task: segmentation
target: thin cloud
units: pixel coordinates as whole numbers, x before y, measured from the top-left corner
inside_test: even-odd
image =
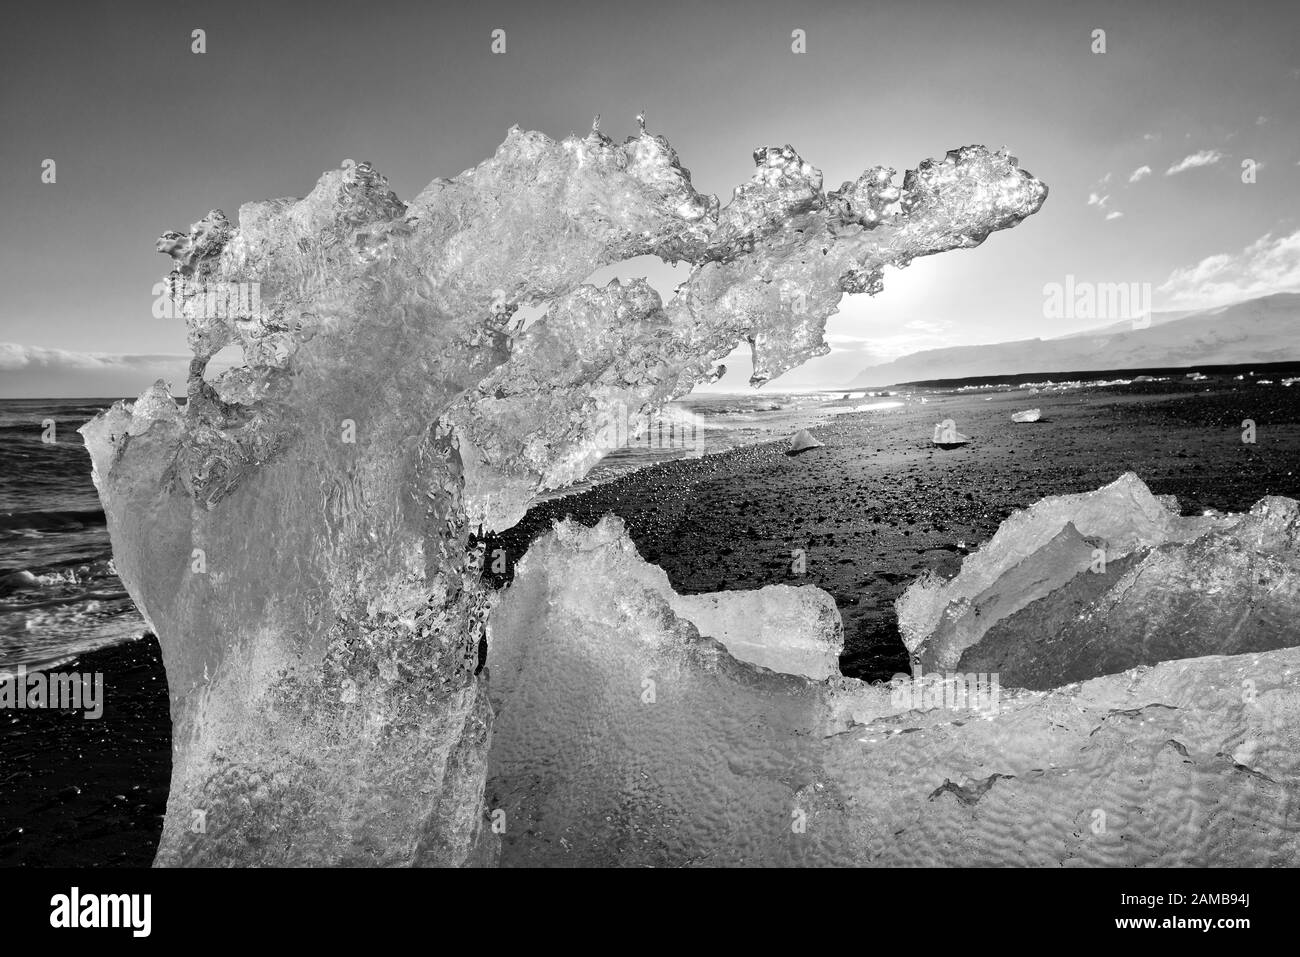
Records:
[[[1129,179],[1129,183],[1136,183],[1152,174],[1152,168],[1148,165],[1143,165],[1134,170]]]
[[[1158,289],[1166,297],[1169,306],[1181,308],[1208,308],[1281,292],[1300,291],[1300,228],[1288,235],[1275,237],[1267,233],[1236,254],[1221,253],[1207,257],[1193,266],[1176,269]]]
[[[0,397],[75,397],[136,396],[159,378],[168,381],[174,388],[185,384],[191,356],[163,354],[119,354],[82,352],[0,342]],[[215,374],[235,363],[222,356],[216,356],[209,367]]]
[[[80,352],[31,346],[13,343],[0,343],[0,369],[7,372],[35,369],[58,369],[72,371],[92,371],[127,370],[150,367],[160,364],[170,364],[178,361],[187,362],[189,357],[178,355],[135,355]]]
[[[1187,156],[1182,160],[1168,168],[1165,175],[1174,175],[1192,169],[1217,164],[1223,157],[1223,153],[1218,150],[1203,150]]]
[[[1090,193],[1086,204],[1091,207],[1095,206],[1099,211],[1108,211],[1105,220],[1107,221],[1121,217],[1123,214],[1116,210],[1109,209],[1110,194],[1100,194],[1094,191]],[[1099,183],[1098,188],[1106,185],[1111,178],[1111,174],[1107,173]]]

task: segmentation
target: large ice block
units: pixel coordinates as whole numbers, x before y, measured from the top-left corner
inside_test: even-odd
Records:
[[[697,192],[665,138],[643,131],[620,145],[596,131],[560,141],[514,128],[493,157],[451,179],[435,179],[408,206],[366,162],[327,172],[306,197],[245,204],[235,225],[218,210],[158,243],[174,264],[167,281],[194,351],[182,408],[160,382],[134,403],[121,403],[83,427],[122,580],[160,639],[172,698],[173,776],[158,864],[455,864],[491,860],[494,837],[484,826],[482,787],[491,728],[479,642],[489,602],[469,540],[471,529],[514,523],[539,489],[579,478],[608,448],[610,419],[634,420],[713,374],[713,362],[744,340],[753,346],[757,383],[827,350],[821,332],[844,293],[879,290],[884,267],[948,249],[971,247],[1038,210],[1047,190],[1004,152],[968,146],[908,173],[900,187],[879,167],[827,195],[817,171],[787,146],[756,151],[757,172],[725,208]],[[691,275],[667,304],[642,281],[596,289],[582,280],[603,265],[643,255],[690,262]],[[212,377],[207,362],[229,345],[242,349],[244,363]],[[525,330],[514,316],[524,304],[549,308]]]

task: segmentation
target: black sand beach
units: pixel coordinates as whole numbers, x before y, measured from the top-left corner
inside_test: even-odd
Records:
[[[510,532],[487,539],[489,569],[494,548],[504,548],[509,568],[538,533],[566,515],[590,525],[609,512],[622,516],[643,557],[664,567],[675,589],[684,593],[756,588],[775,583],[814,584],[834,595],[845,621],[846,650],[840,666],[845,674],[876,682],[908,668],[906,653],[899,641],[892,603],[915,577],[928,568],[951,575],[965,553],[990,537],[1009,514],[1046,496],[1089,491],[1133,470],[1158,494],[1175,494],[1184,512],[1248,510],[1264,494],[1300,495],[1300,390],[1228,380],[1214,384],[1171,381],[1046,393],[974,391],[889,410],[844,415],[813,432],[826,446],[790,458],[781,443],[761,445],[701,460],[666,463],[572,497],[541,504]],[[934,425],[946,418],[974,441],[958,449],[936,449],[931,443]],[[1040,407],[1043,421],[1014,425],[1011,412]],[[1244,419],[1256,422],[1256,444],[1241,442]],[[791,552],[805,550],[805,575],[793,574]]]
[[[756,588],[773,583],[815,584],[833,594],[845,619],[844,673],[870,680],[884,680],[907,666],[891,603],[923,569],[954,572],[963,554],[988,538],[1008,514],[1045,496],[1092,490],[1132,469],[1158,494],[1176,494],[1184,512],[1244,510],[1268,493],[1300,497],[1300,388],[1223,379],[1197,383],[1179,380],[1048,393],[970,391],[893,409],[841,415],[814,433],[826,446],[789,458],[779,442],[656,466],[574,496],[538,505],[514,530],[485,539],[490,569],[495,549],[505,550],[507,572],[492,578],[501,585],[532,539],[566,514],[591,524],[610,511],[622,517],[644,558],[662,565],[680,593]],[[0,715],[0,865],[145,865],[152,859],[167,795],[170,753],[165,677],[152,637],[85,655],[63,669],[105,673],[106,713],[99,722],[57,712],[24,711]],[[934,423],[948,418],[974,441],[966,447],[941,451],[930,444]],[[1013,425],[1012,411],[1040,407],[1044,422]],[[1242,420],[1256,423],[1257,443],[1242,443]],[[792,552],[805,552],[805,574],[794,574]]]
[[[0,865],[6,866],[72,867],[95,866],[150,866],[162,827],[171,770],[171,726],[166,680],[157,639],[150,636],[89,653],[57,669],[64,672],[103,673],[105,694],[103,716],[89,721],[79,713],[51,710],[0,711]]]

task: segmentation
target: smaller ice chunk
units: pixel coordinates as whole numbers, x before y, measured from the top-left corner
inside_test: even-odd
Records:
[[[953,448],[966,445],[971,441],[970,437],[957,431],[951,419],[935,424],[932,437],[932,444],[940,448]]]
[[[1290,499],[1270,496],[1246,514],[1180,516],[1171,497],[1156,497],[1131,473],[1096,492],[1048,498],[1010,517],[986,546],[966,559],[959,574],[948,583],[926,575],[896,602],[902,635],[916,662],[928,670],[1000,673],[1003,685],[1040,690],[1171,659],[1252,653],[1295,645],[1300,639],[1294,613],[1300,591],[1300,505]]]
[[[811,435],[807,429],[802,429],[795,433],[790,440],[790,446],[786,454],[793,456],[817,447],[822,447],[824,444]]]
[[[975,596],[958,598],[946,607],[935,629],[919,649],[918,661],[927,670],[955,668],[966,649],[980,642],[988,630],[1000,621],[1039,599],[1051,594],[1091,566],[1099,550],[1104,550],[1105,542],[1080,535],[1073,524],[1068,524],[1047,543],[1004,571],[995,582]]]
[[[838,649],[842,627],[831,597],[811,586],[682,598],[673,593],[664,571],[639,557],[620,520],[609,515],[592,529],[567,520],[533,543],[489,619],[488,684],[496,718],[486,796],[491,813],[503,819],[502,865],[647,866],[790,864],[805,862],[842,843],[842,831],[828,828],[806,841],[792,840],[792,814],[803,813],[800,794],[818,787],[824,741],[853,721],[888,714],[889,694],[839,677],[831,655],[823,663],[835,676],[824,683],[747,664],[700,630],[716,630],[742,653],[767,654],[771,665],[807,666],[812,656],[771,648],[785,623],[794,629],[796,649]],[[677,609],[700,614],[699,628]],[[813,634],[819,622],[828,632],[819,639]]]
[[[719,640],[736,659],[777,671],[820,680],[839,675],[838,660],[843,648],[843,622],[832,596],[813,585],[794,586],[778,584],[751,591],[726,591],[690,596],[675,596],[669,599],[674,612],[694,624],[701,634]]]
[[[665,570],[640,558],[621,518],[609,514],[592,528],[568,520],[557,523],[552,534],[539,543],[539,552],[556,548],[575,550],[600,567],[602,575],[627,575],[640,587],[659,597],[674,616],[694,625],[699,635],[719,641],[734,658],[777,672],[820,680],[839,676],[838,660],[843,648],[843,621],[832,595],[814,585],[771,585],[755,590],[720,591],[695,595],[678,595],[673,589]]]
[[[993,586],[1003,574],[1046,546],[1071,523],[1081,536],[1103,540],[1105,560],[1113,561],[1138,549],[1172,541],[1188,541],[1225,520],[1222,516],[1181,517],[1169,499],[1155,496],[1133,472],[1125,473],[1108,485],[1092,492],[1048,497],[1023,510],[1013,513],[1000,527],[991,540],[964,560],[960,574],[948,582],[926,573],[894,603],[904,644],[914,652],[937,628],[950,603],[973,599]]]
[[[1018,423],[1031,423],[1038,422],[1041,417],[1041,409],[1035,408],[1019,412],[1013,413],[1012,418],[1013,422]]]

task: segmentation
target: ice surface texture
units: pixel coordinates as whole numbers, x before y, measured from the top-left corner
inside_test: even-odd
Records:
[[[632,420],[713,375],[715,362],[744,339],[752,345],[757,383],[826,351],[822,328],[844,293],[878,291],[885,266],[979,242],[1038,210],[1048,191],[1006,154],[973,145],[923,163],[895,186],[893,170],[875,168],[827,195],[818,172],[788,147],[759,149],[756,173],[725,208],[696,192],[666,139],[644,132],[619,145],[597,132],[560,141],[512,129],[494,157],[452,179],[436,179],[408,205],[364,162],[325,173],[307,197],[245,204],[236,226],[215,210],[190,229],[161,238],[194,353],[183,409],[160,382],[134,403],[119,404],[84,427],[121,577],[162,644],[173,705],[173,779],[158,864],[459,863],[491,859],[492,838],[484,838],[482,793],[491,723],[478,651],[488,600],[467,538],[474,527],[503,528],[519,519],[536,490],[578,478],[607,450],[610,420]],[[692,263],[690,276],[667,304],[643,281],[594,288],[582,280],[603,265],[642,255]],[[206,363],[228,344],[242,348],[245,363],[208,381]],[[546,304],[547,315],[524,330],[513,315],[524,304]],[[257,292],[215,301],[202,293],[254,282]]]
[[[724,631],[744,642],[747,627],[762,628],[762,621],[714,613],[697,625],[687,615],[707,607],[713,594],[684,600],[674,594],[663,571],[641,559],[617,518],[607,517],[592,530],[568,521],[537,541],[516,566],[514,580],[490,620],[489,643],[492,700],[497,716],[488,787],[490,808],[505,813],[501,864],[654,865],[773,863],[798,848],[788,838],[794,790],[816,781],[825,737],[834,722],[831,685],[741,662],[719,639]],[[826,599],[836,619],[823,633],[829,643],[839,643],[841,626],[830,595],[808,585],[806,593]],[[888,693],[874,689],[878,711],[888,711]],[[773,636],[770,653],[780,654],[779,637]]]
[[[996,866],[1295,865],[1300,845],[1295,799],[1300,783],[1300,648],[1204,658],[1198,629],[1179,619],[1187,640],[1184,657],[1039,692],[1003,686],[995,701],[899,700],[890,689],[832,675],[821,682],[740,662],[678,609],[660,571],[641,560],[619,524],[608,518],[592,530],[567,522],[534,543],[490,619],[491,696],[497,716],[487,792],[489,805],[504,823],[502,865],[781,865]],[[1270,499],[1246,517],[1234,517],[1243,547],[1295,549],[1295,501]],[[1143,624],[1122,610],[1093,624],[1140,643]],[[1189,589],[1164,576],[1176,603]],[[1030,649],[1042,633],[1016,635]],[[1097,492],[1075,514],[1107,497]]]

